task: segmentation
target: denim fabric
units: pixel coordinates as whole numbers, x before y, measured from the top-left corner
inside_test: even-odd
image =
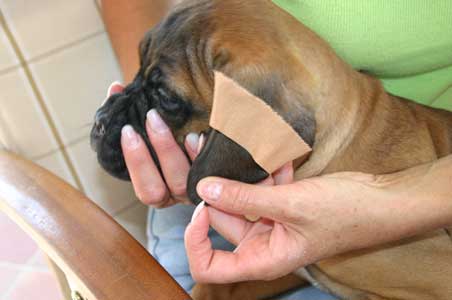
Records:
[[[159,262],[175,279],[186,291],[190,292],[194,283],[189,271],[189,267],[184,245],[184,231],[191,219],[194,207],[179,204],[165,209],[149,209],[147,230],[148,242],[148,250]],[[294,291],[283,296],[279,299],[295,300],[297,299],[310,300],[334,300],[335,298],[322,292],[314,287],[309,287]],[[208,234],[212,241],[214,248],[231,251],[234,249],[234,246],[225,240],[217,233],[211,229]]]

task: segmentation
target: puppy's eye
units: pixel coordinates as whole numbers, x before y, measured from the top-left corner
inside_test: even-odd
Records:
[[[150,74],[149,78],[151,82],[155,84],[162,80],[162,73],[160,69],[156,67],[155,68],[154,67],[150,73]]]
[[[180,111],[183,105],[182,101],[181,100],[176,98],[177,97],[171,97],[164,89],[160,88],[158,88],[157,92],[158,92],[160,103],[161,108],[167,112],[173,113],[178,112]]]

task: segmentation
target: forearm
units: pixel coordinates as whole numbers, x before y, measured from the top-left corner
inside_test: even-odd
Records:
[[[130,82],[134,77],[139,67],[138,46],[146,31],[151,28],[160,21],[177,1],[173,0],[102,0],[102,15],[114,50],[119,62],[123,75],[125,83]]]
[[[396,233],[401,237],[413,235],[445,227],[452,226],[452,155],[437,161],[416,167],[397,173],[379,177],[379,182],[382,184],[384,192],[390,195],[391,201],[385,202],[388,221],[392,221],[396,228],[393,227]]]

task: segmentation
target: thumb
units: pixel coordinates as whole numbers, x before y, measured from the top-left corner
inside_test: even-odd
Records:
[[[114,81],[109,87],[107,93],[107,97],[109,97],[114,94],[123,92],[124,88],[124,86],[120,83],[118,81]]]
[[[260,185],[253,185],[221,178],[210,177],[201,180],[197,187],[197,191],[201,198],[215,208],[231,213],[241,215],[253,215],[279,221],[285,221],[290,215],[290,202],[294,197],[288,197],[292,190],[291,185],[270,186]]]

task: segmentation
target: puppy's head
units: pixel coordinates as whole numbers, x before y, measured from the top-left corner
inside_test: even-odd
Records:
[[[321,79],[313,74],[330,60],[330,48],[314,34],[270,1],[254,0],[203,0],[197,1],[189,0],[181,3],[163,22],[147,33],[140,45],[141,66],[136,78],[122,93],[113,95],[96,113],[95,124],[91,133],[91,142],[97,153],[100,164],[112,175],[122,179],[129,179],[120,146],[120,130],[126,124],[130,124],[148,142],[145,126],[145,114],[152,108],[156,109],[171,129],[176,139],[182,147],[185,135],[190,132],[205,132],[208,140],[192,166],[187,187],[190,198],[196,203],[200,200],[195,191],[197,181],[208,176],[219,176],[251,183],[258,182],[269,175],[256,164],[247,151],[219,132],[209,128],[208,124],[212,103],[214,83],[213,70],[219,70],[268,104],[285,119],[310,146],[314,144],[316,132],[315,114],[319,106],[316,95],[329,92],[322,85]],[[147,144],[156,163],[159,163],[150,144]],[[319,55],[324,58],[315,59]]]

